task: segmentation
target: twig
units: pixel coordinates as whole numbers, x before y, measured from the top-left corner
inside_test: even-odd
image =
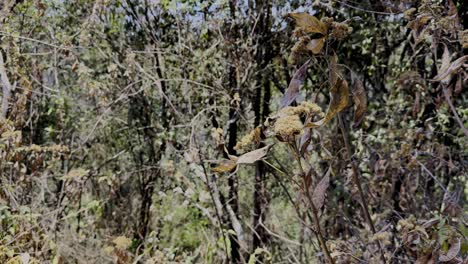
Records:
[[[370,13],[382,15],[397,15],[401,13],[397,13],[383,12],[370,10],[354,6],[353,6],[342,1],[337,0],[335,1],[341,4],[350,8],[365,12]]]
[[[226,259],[229,259],[228,248],[226,241],[226,237],[222,225],[221,215],[222,209],[220,205],[219,196],[219,194],[215,199],[215,194],[211,184],[211,180],[209,178],[208,173],[204,165],[204,160],[203,162],[199,149],[197,153],[205,178],[205,182],[215,209],[215,213],[218,220],[224,246],[224,250],[226,255]]]
[[[434,180],[441,188],[446,193],[449,191],[444,186],[427,168],[424,164],[417,160],[415,161],[420,165],[422,169],[428,173]]]
[[[22,36],[16,36],[3,31],[0,31],[0,35],[8,37],[20,39],[34,42],[38,43],[61,50],[70,50],[70,47],[63,47],[49,43],[39,40],[26,37]]]
[[[450,100],[450,96],[446,88],[446,84],[442,84],[442,88],[445,99],[451,110],[455,119],[464,133],[466,138],[467,136],[468,138],[468,131],[461,120],[452,101]]]
[[[11,84],[8,78],[4,64],[4,61],[2,52],[0,50],[0,75],[1,83],[3,84],[2,93],[3,91],[2,103],[1,108],[2,112],[1,114],[3,118],[6,118],[6,116],[8,109],[8,102],[11,96],[11,92],[12,88]]]
[[[324,235],[323,235],[318,214],[318,210],[315,206],[311,197],[306,183],[306,179],[305,175],[306,175],[302,166],[300,152],[297,147],[296,144],[293,144],[293,149],[294,149],[296,153],[295,157],[298,162],[301,174],[301,178],[303,179],[304,187],[304,191],[311,207],[312,208],[312,212],[313,220],[316,230],[317,237],[319,241],[320,247],[321,247],[326,259],[328,264],[334,264],[334,261],[330,253],[325,241]]]
[[[362,188],[362,184],[360,180],[359,173],[356,165],[352,157],[351,145],[348,139],[348,135],[343,122],[342,117],[342,113],[339,113],[338,116],[339,125],[342,133],[341,132],[344,142],[346,151],[347,159],[350,161],[352,169],[352,175],[355,186],[356,184],[361,201],[361,206],[363,209],[366,220],[370,226],[373,234],[377,233],[376,232],[375,226],[371,217],[369,211],[367,207],[367,202]],[[379,242],[377,242],[378,247],[380,252],[380,256],[383,263],[387,263],[384,255],[383,249]]]

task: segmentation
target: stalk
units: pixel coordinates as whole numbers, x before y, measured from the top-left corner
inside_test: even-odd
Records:
[[[306,184],[305,173],[303,169],[301,161],[300,152],[297,148],[298,147],[294,144],[293,148],[295,149],[296,155],[295,155],[299,165],[301,173],[301,176],[303,180],[306,196],[312,209],[313,214],[312,217],[317,232],[316,232],[319,243],[325,256],[326,260],[328,264],[333,264],[335,263],[332,257],[326,244],[325,238],[324,238],[320,224],[318,213],[318,209],[315,206],[313,202]]]
[[[356,164],[352,158],[352,154],[351,145],[349,141],[347,132],[344,126],[341,113],[339,113],[338,116],[339,125],[342,133],[341,133],[344,141],[346,152],[347,159],[351,161],[350,162],[352,167],[352,175],[354,184],[356,185],[361,202],[361,206],[363,210],[366,220],[370,226],[373,234],[377,233],[376,232],[375,226],[371,217],[369,211],[367,207],[367,201],[363,191],[362,184],[360,179],[358,170]],[[386,261],[381,244],[377,242],[378,247],[380,252],[380,257],[384,264]]]

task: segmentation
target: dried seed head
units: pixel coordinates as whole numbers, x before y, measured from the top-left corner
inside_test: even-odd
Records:
[[[352,31],[352,28],[350,27],[346,24],[345,23],[333,22],[332,25],[332,34],[334,38],[338,40],[342,40],[348,36]]]
[[[281,137],[282,138],[287,138],[294,135],[299,134],[303,127],[303,125],[298,115],[289,115],[281,117],[276,121],[274,128],[274,131],[276,135]]]

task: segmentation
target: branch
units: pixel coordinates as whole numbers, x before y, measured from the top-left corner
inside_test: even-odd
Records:
[[[1,116],[5,119],[7,114],[8,108],[8,102],[11,96],[11,93],[12,87],[7,75],[4,63],[2,52],[0,50],[0,77],[2,85],[2,93],[3,93],[1,109]]]
[[[364,212],[364,215],[370,227],[373,234],[377,234],[374,224],[367,207],[367,203],[365,195],[363,191],[362,184],[360,178],[359,172],[356,164],[352,158],[352,153],[351,144],[349,141],[348,134],[345,127],[343,122],[342,113],[338,113],[338,120],[346,151],[346,155],[351,164],[352,170],[352,175],[355,186],[356,184],[361,201],[361,206]],[[380,257],[383,263],[386,263],[386,259],[381,244],[377,240],[377,244],[380,252]]]
[[[466,127],[464,125],[459,116],[453,103],[450,99],[450,95],[448,92],[445,84],[442,84],[442,88],[445,99],[451,110],[455,119],[459,125],[466,137],[468,137],[468,131]]]

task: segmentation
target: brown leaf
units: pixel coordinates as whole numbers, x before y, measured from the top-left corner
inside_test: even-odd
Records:
[[[272,145],[267,145],[267,146],[244,154],[238,157],[237,164],[252,164],[259,160],[263,159],[267,154]]]
[[[313,54],[317,54],[321,52],[321,51],[324,46],[326,39],[325,37],[320,37],[322,38],[314,39],[310,40],[306,46],[306,49],[311,51]]]
[[[421,96],[419,92],[416,92],[415,96],[415,100],[413,106],[412,112],[413,118],[416,118],[421,109],[421,105],[420,100],[421,102]]]
[[[451,61],[450,58],[451,55],[446,45],[444,45],[444,52],[442,56],[441,65],[438,71],[439,74],[448,70]]]
[[[461,247],[461,243],[460,239],[456,239],[458,240],[453,244],[451,246],[446,254],[442,253],[439,257],[439,261],[444,262],[448,262],[455,258],[458,254],[460,251]]]
[[[331,57],[329,64],[329,78],[330,86],[334,86],[338,80],[338,73],[337,58],[336,54],[333,54]]]
[[[317,122],[312,122],[307,124],[306,127],[312,128],[321,126],[327,123],[338,113],[344,109],[348,104],[349,98],[349,90],[347,81],[338,78],[337,84],[330,89],[330,94],[331,100],[325,117]]]
[[[312,200],[316,209],[320,209],[323,206],[325,199],[326,192],[329,186],[329,177],[331,170],[331,168],[329,168],[326,174],[316,186],[313,193],[312,198]]]
[[[300,88],[303,84],[306,78],[307,74],[308,66],[310,62],[310,58],[298,69],[290,83],[286,91],[281,100],[280,105],[280,109],[284,107],[288,106],[298,97]]]
[[[354,127],[358,127],[362,121],[364,117],[367,110],[367,99],[364,87],[362,83],[359,79],[355,79],[353,84],[352,89],[354,108]]]
[[[289,13],[288,16],[294,19],[296,23],[296,27],[302,28],[306,33],[319,33],[325,35],[327,32],[327,26],[315,17],[306,13],[302,12],[303,13]]]
[[[303,135],[301,136],[300,145],[300,153],[302,154],[306,153],[308,147],[311,141],[312,137],[311,129],[305,129]]]
[[[220,161],[217,167],[212,168],[212,171],[216,173],[231,172],[237,167],[237,165],[236,160],[229,159],[225,159],[221,161]]]
[[[442,65],[438,73],[434,78],[432,81],[437,82],[437,81],[441,81],[447,83],[450,81],[451,77],[452,74],[456,72],[459,68],[463,66],[464,62],[468,59],[468,55],[463,56],[452,62],[449,66],[445,66],[444,61],[446,60],[445,57],[445,51],[444,53],[442,63]]]

